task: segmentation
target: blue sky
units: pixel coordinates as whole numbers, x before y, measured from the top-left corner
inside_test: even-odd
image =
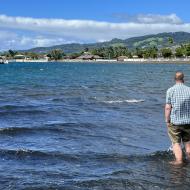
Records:
[[[0,0],[0,39],[1,41],[0,50],[13,49],[25,49],[38,46],[48,46],[57,44],[77,42],[81,43],[90,42],[105,41],[114,38],[121,38],[123,39],[135,36],[163,32],[168,32],[183,31],[190,32],[190,19],[188,15],[190,5],[190,1],[186,0],[181,1],[177,0],[158,0],[156,1],[150,0],[81,0],[5,0]]]

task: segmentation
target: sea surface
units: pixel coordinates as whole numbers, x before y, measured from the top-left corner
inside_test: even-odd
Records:
[[[185,72],[187,84],[190,84],[190,66],[186,64],[127,64],[111,63],[107,64],[87,63],[13,63],[6,65],[0,65],[0,189],[5,190],[25,189],[30,190],[53,190],[57,189],[74,190],[117,190],[178,189],[190,189],[190,164],[179,167],[170,166],[169,161],[173,160],[173,155],[167,151],[170,145],[164,120],[164,107],[166,90],[174,84],[173,76],[176,71],[181,70]]]

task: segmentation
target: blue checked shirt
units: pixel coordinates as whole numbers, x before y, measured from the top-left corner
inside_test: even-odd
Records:
[[[177,83],[179,84],[176,84],[172,87],[167,90],[166,100],[166,104],[171,104],[172,108],[170,118],[170,122],[173,124],[177,125],[190,124],[190,87],[187,86],[182,83]]]

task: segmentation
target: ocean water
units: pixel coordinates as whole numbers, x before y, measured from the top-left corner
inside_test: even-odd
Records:
[[[173,159],[173,155],[167,151],[170,145],[164,121],[164,111],[165,95],[167,88],[174,84],[173,77],[175,71],[181,70],[185,72],[187,84],[190,84],[190,66],[185,64],[120,64],[72,63],[14,63],[6,65],[0,65],[0,189],[45,189],[64,189],[68,190],[77,189],[85,190],[90,189],[98,190],[151,189],[189,189],[190,183],[190,165],[185,165],[179,169],[167,163]]]

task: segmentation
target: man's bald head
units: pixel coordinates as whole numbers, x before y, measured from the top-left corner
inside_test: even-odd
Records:
[[[184,76],[183,72],[176,72],[175,77],[175,81],[178,82],[184,82]]]

